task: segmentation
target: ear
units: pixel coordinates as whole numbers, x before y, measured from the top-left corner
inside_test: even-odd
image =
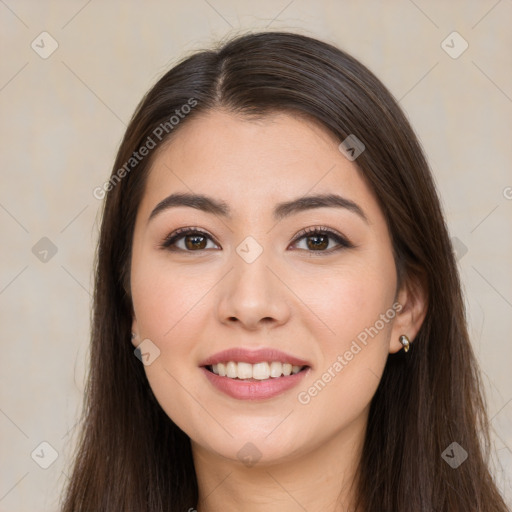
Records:
[[[134,313],[132,313],[132,323],[131,334],[132,332],[131,341],[135,348],[136,347],[138,346],[140,342],[138,333],[137,322],[136,318]],[[135,337],[133,337],[133,334],[135,334]]]
[[[389,353],[395,353],[402,349],[403,347],[399,340],[401,335],[406,335],[412,344],[426,316],[428,300],[428,288],[426,280],[422,277],[408,275],[404,280],[404,282],[397,295],[396,301],[401,305],[401,309],[397,309],[397,314],[393,323],[389,348]]]

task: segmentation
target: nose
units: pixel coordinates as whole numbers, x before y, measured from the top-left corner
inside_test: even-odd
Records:
[[[270,328],[281,325],[287,322],[290,316],[290,299],[287,295],[287,290],[280,279],[276,277],[277,271],[273,268],[269,268],[269,263],[263,254],[255,261],[248,263],[234,253],[233,268],[219,284],[217,309],[218,321],[228,325],[239,325],[248,330],[254,331],[265,327]]]

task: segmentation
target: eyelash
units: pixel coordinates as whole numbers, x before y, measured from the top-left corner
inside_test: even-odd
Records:
[[[350,241],[338,233],[329,228],[323,226],[307,228],[299,232],[292,243],[297,244],[300,240],[317,235],[327,235],[336,242],[339,246],[334,248],[323,250],[311,250],[306,252],[319,254],[323,253],[330,254],[344,248],[351,248],[356,247]],[[209,234],[198,228],[188,227],[179,229],[165,237],[161,243],[160,248],[172,251],[177,251],[193,253],[194,252],[203,252],[205,249],[195,251],[180,249],[172,246],[179,240],[189,235],[199,235],[207,237],[217,245],[219,245]]]

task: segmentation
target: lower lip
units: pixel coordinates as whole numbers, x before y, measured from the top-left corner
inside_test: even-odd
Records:
[[[255,380],[251,381],[247,381],[229,378],[220,376],[211,372],[202,366],[201,369],[212,385],[222,392],[233,398],[243,400],[261,400],[271,398],[281,394],[297,385],[309,371],[309,368],[289,376],[283,376],[276,378],[271,378],[260,381]]]

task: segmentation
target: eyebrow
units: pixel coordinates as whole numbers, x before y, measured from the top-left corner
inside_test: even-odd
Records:
[[[277,204],[273,211],[273,218],[278,221],[293,214],[317,208],[330,207],[346,209],[356,214],[369,225],[369,220],[359,205],[353,201],[336,194],[320,194],[316,195],[304,196],[288,201]],[[158,203],[151,213],[148,219],[148,223],[160,213],[174,207],[191,207],[209,213],[230,219],[231,213],[229,206],[224,202],[202,194],[182,193],[176,193],[170,195]]]

